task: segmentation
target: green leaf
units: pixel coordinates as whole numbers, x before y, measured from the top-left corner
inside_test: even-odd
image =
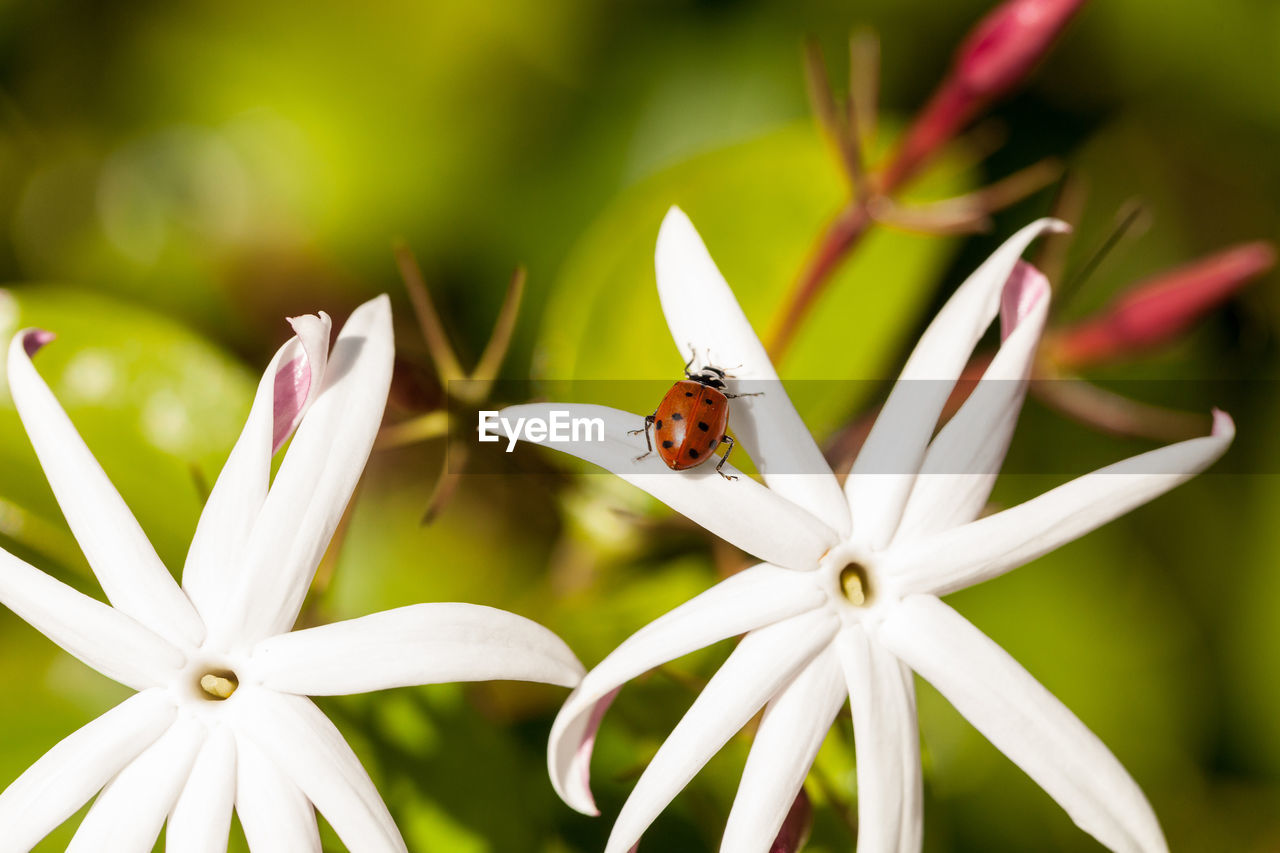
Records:
[[[19,328],[35,326],[57,333],[57,339],[39,353],[34,362],[171,570],[181,566],[202,502],[201,481],[206,489],[214,482],[247,414],[255,382],[248,372],[224,352],[181,325],[148,312],[83,291],[43,286],[0,291],[0,329],[5,339]],[[0,534],[52,564],[82,563],[2,380],[0,384],[0,468],[7,474],[0,483]]]

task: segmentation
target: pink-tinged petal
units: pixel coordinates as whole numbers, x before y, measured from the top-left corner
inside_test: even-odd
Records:
[[[353,313],[338,336],[326,366],[324,384],[298,428],[245,545],[243,568],[221,614],[210,617],[210,637],[249,648],[260,639],[287,631],[295,621],[317,567],[361,475],[380,424],[390,384],[394,350],[389,300],[383,295],[359,306]]]
[[[104,675],[137,690],[164,684],[185,664],[185,656],[170,643],[122,612],[83,594],[0,549],[0,602],[70,654]]]
[[[235,739],[227,728],[219,726],[209,731],[169,818],[165,831],[167,853],[223,853],[227,850],[231,819],[236,792],[237,754]]]
[[[598,814],[589,786],[589,765],[593,740],[602,716],[622,685],[652,668],[719,641],[778,622],[819,607],[827,600],[824,592],[815,586],[797,582],[796,574],[770,565],[759,565],[736,574],[662,616],[629,637],[587,675],[563,705],[553,725],[548,745],[548,768],[553,787],[568,805],[585,814]]]
[[[1188,440],[1136,456],[1076,479],[1015,507],[926,538],[896,546],[887,555],[886,569],[902,592],[924,592],[940,595],[968,587],[1007,572],[1057,548],[1150,501],[1206,469],[1225,453],[1235,434],[1234,424],[1226,413],[1215,411],[1213,430],[1209,436]]]
[[[838,629],[839,618],[826,610],[789,619],[748,633],[710,681],[649,763],[621,810],[606,845],[605,853],[624,853],[636,845],[647,828],[713,755],[828,644]]]
[[[278,349],[261,379],[246,423],[206,502],[189,549],[183,573],[183,587],[207,623],[221,615],[231,591],[242,581],[247,543],[268,491],[272,455],[292,431],[321,386],[327,360],[330,320],[323,312],[318,315],[290,319],[297,334]]]
[[[713,462],[685,471],[671,471],[654,452],[646,455],[646,436],[628,434],[644,427],[644,417],[600,405],[541,403],[508,407],[498,414],[515,429],[519,419],[541,418],[549,421],[553,413],[567,413],[562,417],[598,419],[603,423],[603,441],[592,440],[544,441],[535,442],[598,465],[643,490],[716,535],[760,559],[789,569],[806,570],[816,568],[820,556],[839,540],[834,530],[809,512],[726,464],[723,471],[738,478],[730,481],[715,471]],[[511,434],[499,424],[499,434]]]
[[[172,724],[176,716],[176,709],[166,690],[156,689],[136,694],[67,737],[46,753],[0,795],[0,823],[3,833],[0,849],[18,851],[29,850],[77,811],[124,767],[152,745]]]
[[[238,700],[233,710],[237,732],[253,742],[272,763],[302,791],[324,817],[344,844],[352,851],[394,851],[406,853],[407,849],[398,829],[367,773],[338,730],[310,700],[302,697],[242,686],[233,699]]]
[[[28,357],[32,357],[42,348],[56,339],[56,334],[47,330],[39,329],[29,329],[21,334],[22,343],[24,351]]]
[[[264,640],[253,650],[246,674],[270,689],[305,695],[335,695],[367,692],[401,686],[467,681],[508,680],[534,681],[573,687],[581,680],[584,670],[568,646],[552,632],[531,620],[499,609],[463,603],[427,603],[395,609],[355,619],[284,634]]]
[[[237,778],[235,808],[251,851],[288,851],[292,853],[323,853],[314,806],[300,790],[249,738],[237,736]]]
[[[1003,343],[961,408],[932,441],[895,534],[895,541],[909,540],[972,521],[985,507],[1004,459],[1025,398],[1026,389],[1047,315],[1049,300],[1049,283],[1044,276],[1028,264],[1020,261],[1005,287],[1002,303]]]
[[[943,602],[932,596],[920,595],[906,598],[881,626],[876,638],[941,692],[966,719],[1058,802],[1077,825],[1113,851],[1140,853],[1160,853],[1168,849],[1152,809],[1133,779],[1094,734],[1001,648]]]
[[[31,362],[26,349],[45,339],[37,329],[17,333],[11,344],[8,357],[8,381],[17,411],[66,520],[112,605],[172,642],[197,647],[205,636],[204,624],[159,557],[128,508]]]
[[[729,391],[763,392],[762,396],[745,396],[731,401],[731,427],[771,489],[820,519],[843,537],[851,530],[848,508],[829,466],[791,402],[765,350],[691,222],[678,207],[668,211],[659,232],[655,259],[658,290],[662,308],[682,361],[694,358],[691,370],[712,365],[730,373]]]
[[[67,853],[100,853],[110,851],[146,853],[153,848],[166,818],[177,800],[206,735],[205,725],[192,717],[182,717],[106,785],[85,817],[67,848]]]
[[[1034,239],[1047,231],[1065,231],[1066,225],[1056,220],[1043,219],[1023,228],[1010,238],[959,287],[923,333],[861,449],[845,485],[852,512],[855,538],[869,547],[880,548],[889,542],[900,520],[939,417],[976,344],[997,314],[1004,289],[1022,254]]]
[[[274,388],[272,453],[279,449],[292,434],[321,389],[327,361],[332,321],[322,310],[316,315],[306,315],[289,319],[301,352],[289,358],[275,375]]]
[[[910,853],[921,849],[923,833],[922,774],[914,684],[910,670],[883,648],[868,638],[862,627],[856,625],[842,632],[837,643],[850,697],[855,739],[858,799],[858,830],[857,849],[862,853]]]
[[[830,727],[844,703],[846,688],[839,658],[834,649],[829,648],[821,653],[767,704],[756,733],[720,846],[721,853],[770,853],[777,848],[774,844],[802,788],[804,781]]]

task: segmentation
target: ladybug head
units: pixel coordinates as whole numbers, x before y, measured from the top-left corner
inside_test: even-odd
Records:
[[[724,381],[726,375],[725,371],[715,367],[706,366],[694,373],[687,373],[687,376],[691,379],[709,387],[722,390],[726,387]]]

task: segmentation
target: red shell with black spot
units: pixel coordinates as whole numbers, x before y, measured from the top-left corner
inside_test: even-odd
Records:
[[[728,399],[723,392],[693,380],[682,380],[675,383],[662,400],[654,416],[653,437],[657,453],[670,469],[683,470],[698,466],[714,456],[714,451],[725,436],[728,414]]]

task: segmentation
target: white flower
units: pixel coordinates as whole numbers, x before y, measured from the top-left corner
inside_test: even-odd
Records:
[[[35,329],[19,333],[9,348],[8,377],[15,404],[64,514],[113,607],[88,597],[0,550],[0,601],[75,657],[138,693],[57,744],[0,795],[0,851],[27,851],[101,790],[68,849],[75,851],[150,851],[167,818],[167,850],[187,853],[225,850],[233,807],[254,850],[320,850],[317,809],[352,851],[404,851],[406,845],[375,787],[340,733],[306,696],[348,694],[392,687],[463,680],[521,679],[573,686],[582,672],[572,652],[546,628],[501,610],[464,604],[421,604],[291,633],[311,580],[364,467],[383,411],[392,372],[393,344],[389,302],[384,295],[357,308],[329,351],[330,318],[323,314],[291,319],[296,335],[277,352],[258,388],[247,423],[208,499],[192,542],[179,588],[29,359],[53,335]],[[270,474],[272,455],[297,430],[273,481]]]
[[[723,582],[636,632],[586,676],[556,719],[549,745],[549,773],[563,800],[582,813],[596,814],[587,775],[595,732],[610,701],[625,682],[662,663],[737,634],[746,634],[653,758],[616,819],[606,853],[626,852],[706,761],[763,707],[763,713],[720,848],[735,853],[768,850],[846,696],[850,697],[857,753],[859,852],[909,851],[921,848],[923,798],[912,670],[933,684],[969,721],[1048,792],[1082,828],[1116,851],[1155,851],[1167,849],[1156,819],[1139,788],[1101,742],[1019,664],[938,597],[1009,571],[1156,497],[1214,462],[1233,439],[1233,424],[1217,412],[1212,435],[1155,450],[1072,481],[1021,505],[978,520],[1009,444],[1048,305],[1048,282],[1018,257],[1039,233],[1064,227],[1051,219],[1037,222],[1012,237],[959,288],[921,337],[842,489],[784,392],[763,348],[686,216],[674,208],[662,223],[656,258],[659,294],[674,340],[686,358],[691,344],[764,394],[732,400],[730,423],[762,473],[765,485],[747,477],[726,481],[708,465],[676,474],[645,450],[639,416],[599,406],[527,405],[508,410],[507,417],[545,415],[552,408],[605,419],[607,441],[550,444],[606,468],[650,493],[726,540],[765,561]],[[931,442],[935,424],[972,350],[1002,307],[1006,333],[998,353],[968,400]]]

